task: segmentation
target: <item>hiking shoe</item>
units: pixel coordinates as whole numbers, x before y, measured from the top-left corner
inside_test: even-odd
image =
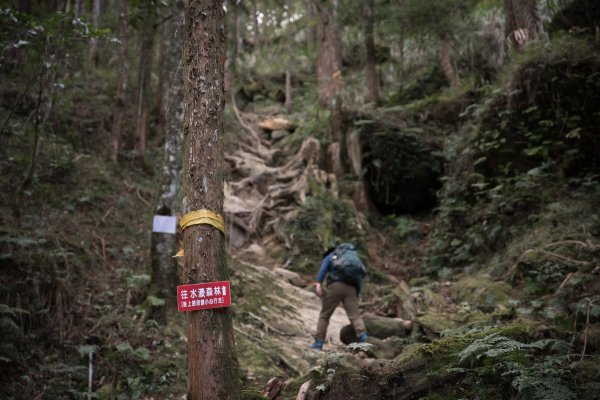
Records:
[[[368,335],[365,331],[365,333],[362,333],[359,337],[359,342],[364,342],[368,339]]]
[[[309,346],[310,349],[317,350],[322,350],[323,346],[323,340],[321,339],[316,339],[314,343]]]

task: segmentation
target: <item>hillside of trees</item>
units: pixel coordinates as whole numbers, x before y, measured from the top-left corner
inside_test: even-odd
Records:
[[[600,399],[600,3],[591,0],[0,0],[0,398],[5,399],[576,399]],[[323,352],[310,349],[322,301],[315,295],[315,278],[325,250],[344,241],[354,244],[368,271],[359,305],[370,337],[361,344],[340,305],[331,320]],[[179,312],[177,285],[230,281],[231,307]],[[154,223],[161,218],[173,222],[174,233],[161,232]]]

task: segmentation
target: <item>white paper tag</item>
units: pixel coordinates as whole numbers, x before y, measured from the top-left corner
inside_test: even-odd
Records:
[[[153,223],[152,232],[172,234],[176,234],[177,224],[177,218],[173,216],[169,216],[155,215],[153,219]]]

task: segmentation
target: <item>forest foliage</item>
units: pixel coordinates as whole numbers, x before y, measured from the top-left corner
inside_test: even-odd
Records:
[[[280,398],[294,398],[302,384],[310,379],[313,398],[343,398],[349,394],[393,398],[402,387],[406,397],[453,398],[594,399],[599,391],[600,311],[600,173],[600,7],[592,0],[540,0],[338,1],[256,0],[225,2],[227,34],[225,152],[231,155],[256,134],[259,151],[266,142],[274,148],[264,170],[273,171],[297,156],[305,140],[316,138],[320,146],[315,168],[331,175],[327,188],[319,178],[307,179],[307,189],[284,198],[287,218],[263,212],[260,229],[239,246],[228,236],[234,289],[240,305],[234,318],[245,397],[253,397],[273,374],[288,380]],[[18,1],[0,1],[0,265],[0,396],[4,398],[169,398],[186,391],[186,347],[182,316],[161,320],[169,303],[158,291],[152,277],[149,223],[161,189],[168,116],[174,105],[174,81],[183,61],[173,59],[171,50],[180,37],[178,1],[128,0],[123,15],[114,0]],[[261,262],[297,272],[306,291],[323,250],[339,241],[353,241],[366,262],[371,276],[364,297],[366,311],[412,320],[414,327],[408,336],[384,343],[401,353],[377,367],[360,363],[374,354],[365,344],[297,361],[277,354],[290,335],[271,320],[270,300],[260,295],[261,285],[280,291],[272,276],[238,261],[253,242],[268,249]],[[335,62],[341,87],[333,106],[320,104],[319,40],[325,40],[318,21],[330,10],[339,40]],[[271,115],[286,116],[294,127],[280,132],[253,131],[247,124]],[[366,75],[371,61],[376,72],[379,101],[373,103]],[[367,42],[369,6],[374,14],[373,49]],[[407,319],[406,293],[419,310]],[[228,163],[227,180],[241,173]],[[119,99],[119,86],[125,82],[124,102]],[[255,350],[259,335],[266,349]],[[355,143],[361,153],[346,151]],[[118,110],[124,119],[115,125]]]

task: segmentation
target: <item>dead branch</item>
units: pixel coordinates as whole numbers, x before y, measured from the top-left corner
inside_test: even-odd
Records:
[[[586,319],[586,323],[584,337],[584,343],[581,355],[580,362],[583,361],[585,355],[587,344],[589,331],[590,319],[590,313],[591,307],[595,300],[591,300],[590,298],[585,299],[588,303]]]
[[[600,245],[594,244],[590,241],[585,242],[574,240],[562,240],[564,241],[559,241],[550,243],[544,246],[544,248],[554,247],[558,246],[563,245],[573,244],[587,249],[594,250],[600,248]]]
[[[306,400],[307,395],[311,384],[311,380],[310,380],[306,382],[300,387],[300,388],[296,398],[296,400]]]
[[[136,188],[136,193],[137,197],[148,207],[151,207],[150,203],[142,197],[140,192],[139,188]]]
[[[547,256],[556,258],[569,263],[577,265],[586,265],[590,263],[589,261],[578,260],[558,254],[558,253],[551,252],[541,249],[529,249],[522,253],[521,255],[506,274],[505,273],[504,279],[506,280],[511,279],[518,266],[525,256],[534,252],[537,252]],[[554,246],[561,244],[565,244],[566,241],[562,242],[555,242],[544,246],[543,248]],[[576,242],[579,243],[584,243],[582,242]]]
[[[251,136],[254,141],[258,152],[268,154],[269,152],[266,148],[265,150],[259,135],[253,128],[253,127],[246,123],[241,116],[239,109],[237,107],[235,100],[234,92],[232,90],[231,95],[231,102],[232,108],[236,117],[239,123],[245,130],[249,132]]]

